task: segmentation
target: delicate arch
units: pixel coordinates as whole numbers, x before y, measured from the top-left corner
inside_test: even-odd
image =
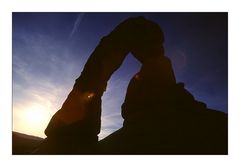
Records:
[[[126,20],[117,26],[109,35],[104,37],[90,56],[79,78],[77,79],[73,89],[68,96],[62,107],[52,118],[45,132],[47,136],[54,131],[58,131],[62,133],[64,129],[68,129],[67,133],[75,132],[77,126],[80,130],[82,128],[88,133],[97,134],[100,132],[101,116],[101,98],[107,86],[107,82],[111,76],[121,65],[128,53],[134,49],[153,39],[157,39],[160,43],[163,43],[163,32],[158,25],[142,17],[138,17],[136,18],[131,18]],[[92,100],[85,103],[79,102],[79,97],[82,97],[83,95]],[[135,56],[136,59],[142,63],[141,58]],[[72,128],[65,128],[70,124]],[[84,102],[84,97],[80,99]],[[77,109],[81,111],[73,111]]]

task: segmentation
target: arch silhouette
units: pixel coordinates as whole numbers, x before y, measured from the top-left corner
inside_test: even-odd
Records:
[[[128,19],[121,23],[108,35],[103,38],[90,56],[80,76],[76,81],[72,90],[63,104],[60,110],[56,112],[50,121],[45,131],[47,137],[35,153],[40,154],[149,154],[227,154],[227,135],[228,131],[227,126],[227,115],[223,113],[207,108],[205,104],[194,99],[193,95],[185,89],[183,83],[176,83],[170,60],[164,56],[164,50],[162,45],[164,41],[163,33],[159,25],[142,17],[138,17]],[[107,82],[115,71],[119,68],[129,52],[142,64],[140,71],[131,80],[128,86],[125,100],[122,106],[122,115],[124,119],[123,127],[99,142],[97,136],[100,131],[101,123],[101,98],[107,86]]]
[[[101,41],[89,58],[80,76],[76,81],[73,89],[68,96],[62,107],[52,118],[44,133],[48,136],[65,133],[69,134],[74,133],[81,133],[83,132],[92,136],[96,136],[100,131],[101,121],[100,122],[101,114],[101,98],[107,86],[107,82],[111,76],[120,66],[129,52],[133,52],[134,57],[142,64],[149,58],[137,52],[144,52],[143,48],[149,46],[151,50],[151,45],[155,45],[161,51],[159,56],[163,56],[163,48],[162,44],[164,40],[163,33],[159,25],[142,17],[137,17],[135,18],[129,18],[121,23],[107,36],[103,37]]]

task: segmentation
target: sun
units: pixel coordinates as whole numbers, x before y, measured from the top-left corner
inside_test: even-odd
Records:
[[[32,105],[25,106],[21,111],[21,118],[19,122],[18,123],[19,127],[17,128],[21,130],[19,131],[22,132],[32,135],[40,136],[43,137],[44,135],[44,130],[46,127],[51,117],[49,107],[39,104],[30,104]]]
[[[26,120],[30,125],[34,126],[38,126],[43,122],[45,118],[44,113],[44,108],[35,106],[30,108],[26,111]]]

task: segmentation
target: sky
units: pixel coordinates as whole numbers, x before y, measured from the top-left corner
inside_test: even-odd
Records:
[[[88,58],[99,42],[101,38],[109,33],[121,22],[129,17],[142,16],[159,24],[164,32],[165,38],[165,55],[171,59],[177,82],[184,82],[186,89],[192,93],[196,100],[206,103],[208,107],[214,109],[228,113],[228,22],[226,13],[151,13],[13,13],[12,27],[13,81],[13,130],[20,132],[38,136],[45,137],[44,130],[54,113],[59,109],[71,90],[75,81],[79,76]],[[142,65],[129,54],[120,68],[112,76],[108,83],[108,87],[102,98],[102,123],[101,132],[99,136],[101,139],[118,129],[122,127],[123,120],[121,116],[121,108],[126,92],[127,86],[131,78],[140,68]]]

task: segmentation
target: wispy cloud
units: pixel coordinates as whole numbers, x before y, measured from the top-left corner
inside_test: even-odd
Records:
[[[78,29],[81,22],[85,14],[84,13],[80,13],[74,23],[72,30],[69,35],[69,39],[71,39]]]
[[[13,130],[39,136],[44,137],[44,131],[53,114],[59,109],[73,85],[75,75],[80,71],[75,69],[83,65],[77,61],[72,61],[71,59],[67,59],[65,55],[65,47],[61,45],[48,36],[43,34],[33,33],[30,34],[26,33],[15,35],[15,40],[22,41],[18,43],[14,43],[13,62]],[[28,119],[27,115],[32,112],[38,112],[38,114],[44,116],[41,123],[38,127],[34,126],[34,122]]]

